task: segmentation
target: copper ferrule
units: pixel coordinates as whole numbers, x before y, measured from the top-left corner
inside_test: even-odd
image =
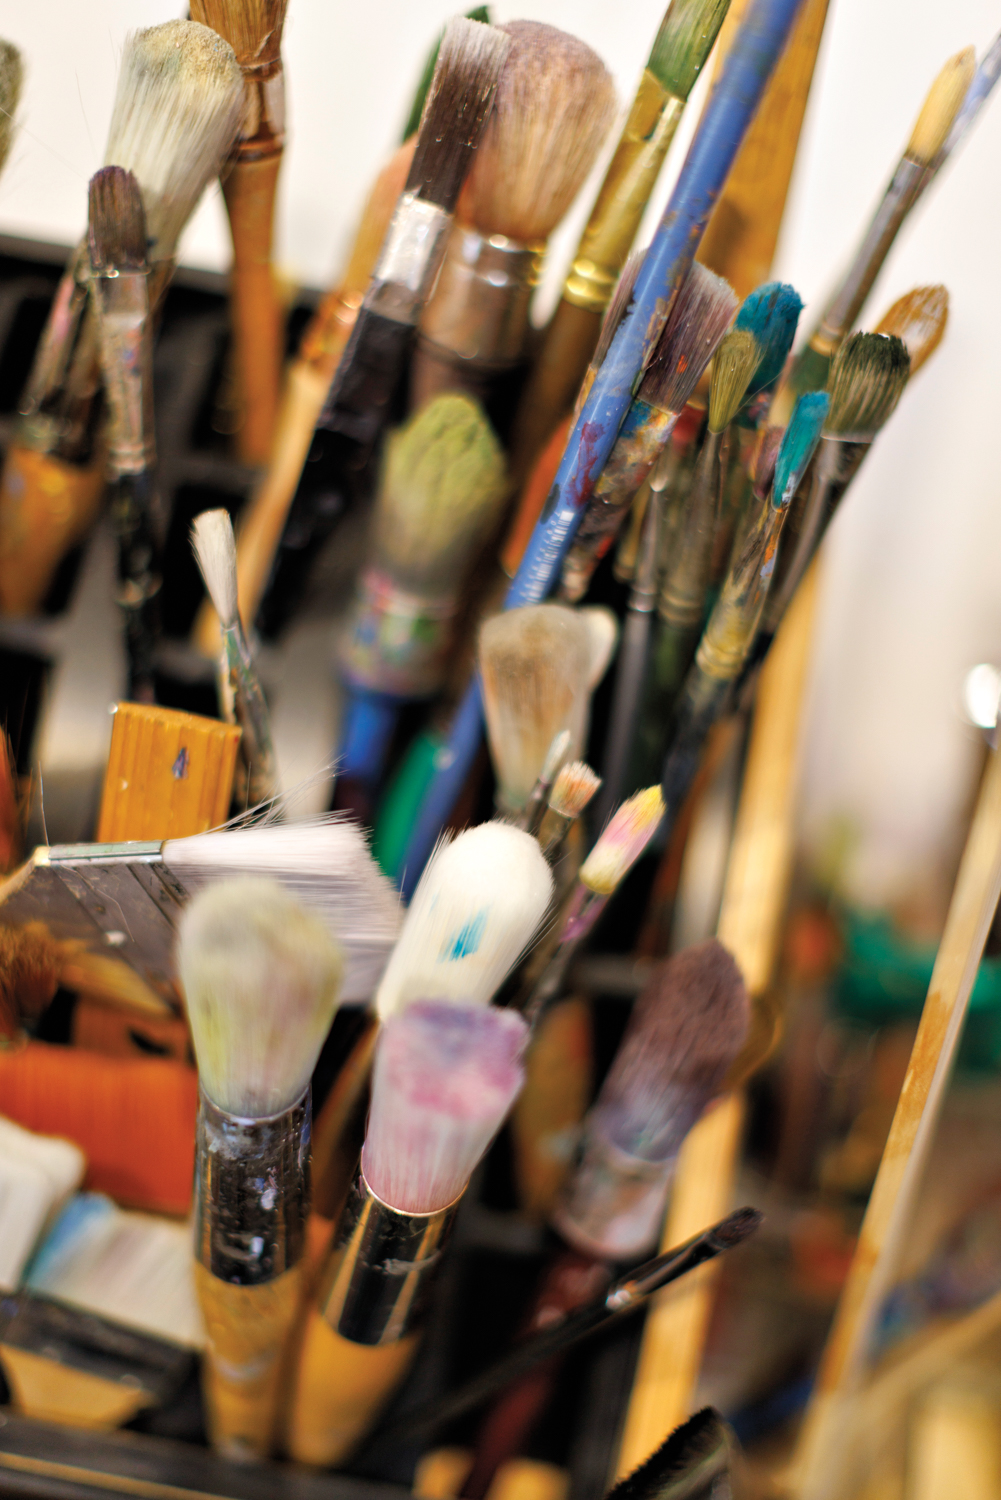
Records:
[[[403,323],[415,323],[435,287],[446,251],[453,220],[452,215],[438,205],[407,191],[399,199],[362,305],[378,315]]]
[[[418,1326],[426,1310],[432,1286],[457,1210],[459,1200],[430,1214],[413,1214],[394,1209],[375,1196],[361,1170],[339,1221],[337,1239],[318,1297],[319,1311],[333,1330],[351,1342],[367,1345],[394,1344]]]
[[[246,112],[239,136],[232,155],[235,162],[256,161],[280,154],[283,149],[286,123],[284,74],[280,54],[255,64],[241,65],[245,83]]]
[[[309,1167],[311,1114],[309,1089],[283,1113],[260,1119],[240,1118],[218,1108],[201,1090],[196,1135],[195,1190],[195,1259],[214,1276],[227,1283],[251,1286],[273,1281],[302,1260],[310,1195]]]
[[[502,235],[485,236],[466,226],[456,225],[450,237],[437,287],[422,316],[420,326],[421,340],[454,359],[490,368],[507,369],[521,358],[529,317],[529,304],[541,271],[543,245],[525,245]]]
[[[605,312],[635,237],[662,164],[676,132],[686,101],[667,92],[649,69],[645,69],[621,137],[605,177],[561,294],[567,301],[591,311]]]
[[[97,321],[101,365],[110,416],[108,436],[108,466],[114,475],[145,472],[155,460],[152,395],[152,345],[148,293],[148,271],[131,270],[92,274],[91,290]]]
[[[731,681],[742,668],[760,621],[775,564],[778,540],[786,514],[786,508],[778,508],[767,498],[756,502],[757,509],[741,540],[739,557],[725,581],[696,653],[696,666],[704,675],[717,681]]]

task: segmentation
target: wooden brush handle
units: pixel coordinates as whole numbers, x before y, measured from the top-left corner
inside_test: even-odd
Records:
[[[187,837],[218,827],[228,818],[241,730],[236,726],[177,710],[151,705],[122,702],[116,705],[96,834],[98,843]]]
[[[281,1354],[298,1306],[303,1270],[301,1263],[266,1284],[254,1286],[233,1286],[213,1276],[205,1267],[195,1263],[196,1290],[206,1326],[208,1344],[203,1373],[210,1438],[215,1449],[231,1458],[240,1459],[267,1457],[274,1448],[280,1394]]]
[[[542,1017],[527,1053],[525,1082],[510,1119],[516,1184],[523,1211],[541,1222],[548,1218],[571,1162],[578,1128],[590,1101],[593,1068],[591,1011],[586,999],[573,995],[554,1004]]]
[[[224,181],[223,188],[233,240],[233,262],[230,284],[230,301],[237,383],[243,406],[243,422],[237,434],[238,457],[247,464],[262,465],[269,460],[277,420],[283,348],[284,321],[272,267],[272,245],[275,198],[281,151],[254,160],[237,157]]]
[[[35,613],[45,599],[62,559],[85,534],[98,514],[105,484],[101,460],[84,469],[14,443],[6,451],[0,487],[0,615],[23,615]]]

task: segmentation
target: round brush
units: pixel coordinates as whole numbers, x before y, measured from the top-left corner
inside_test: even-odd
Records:
[[[949,307],[949,295],[946,286],[938,284],[915,288],[894,302],[874,329],[874,333],[896,337],[902,340],[907,349],[910,360],[910,379],[938,347],[946,331]]]

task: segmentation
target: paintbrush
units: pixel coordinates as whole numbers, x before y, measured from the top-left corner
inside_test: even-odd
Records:
[[[353,497],[361,475],[379,439],[413,343],[417,322],[437,279],[452,227],[455,206],[491,110],[498,79],[512,41],[502,31],[460,18],[451,19],[443,39],[410,170],[344,353],[339,361],[285,525],[260,613],[261,628],[274,633],[297,601],[312,557]]]
[[[712,207],[791,28],[800,0],[752,0],[707,107],[637,278],[633,300],[576,419],[544,510],[504,602],[507,608],[540,601],[552,590],[591,492],[610,453],[633,396],[637,377],[660,335],[695,256]],[[465,781],[480,744],[482,713],[479,683],[473,680],[455,716],[447,748],[414,825],[407,854],[404,890],[411,890]]]
[[[770,421],[785,422],[798,393],[825,387],[834,354],[854,325],[902,225],[929,180],[929,168],[939,154],[960,109],[975,72],[975,53],[970,47],[950,58],[937,76],[925,100],[906,147],[891,180],[847,270],[807,345],[799,352],[775,396]]]
[[[338,806],[352,806],[365,817],[381,777],[390,740],[404,702],[432,697],[443,685],[454,641],[457,616],[469,571],[497,520],[507,492],[504,454],[486,417],[474,399],[448,391],[431,401],[388,438],[375,512],[370,557],[360,576],[354,605],[344,631],[339,657],[349,694],[342,729],[338,777]]]
[[[905,343],[910,360],[910,375],[911,379],[936,349],[944,336],[948,320],[949,304],[948,290],[943,284],[915,288],[892,304],[875,328],[874,333],[897,337]]]
[[[324,924],[270,880],[244,878],[225,881],[195,897],[180,921],[177,954],[198,1069],[200,1093],[195,1170],[195,1283],[206,1326],[208,1346],[203,1372],[212,1446],[237,1458],[266,1457],[274,1444],[281,1350],[299,1299],[309,1194],[310,1078],[338,1001],[344,969],[343,955]]]
[[[200,513],[192,523],[191,540],[199,569],[221,626],[222,648],[218,672],[219,701],[228,722],[239,724],[242,731],[239,750],[246,775],[248,801],[254,805],[273,799],[279,790],[268,708],[238,609],[236,547],[231,518],[225,508]]]
[[[0,38],[0,172],[6,164],[16,133],[16,116],[23,80],[23,63],[21,54],[17,46]]]
[[[190,18],[215,30],[232,46],[245,81],[246,108],[242,127],[222,180],[233,245],[233,261],[230,274],[230,308],[237,389],[242,407],[242,421],[236,436],[238,456],[246,464],[263,464],[269,459],[277,420],[283,347],[283,318],[272,267],[273,226],[277,183],[284,143],[285,121],[284,79],[280,49],[287,0],[191,0]]]
[[[417,409],[443,389],[463,389],[486,399],[501,377],[521,360],[529,319],[529,304],[540,273],[546,241],[570,206],[591,169],[616,109],[613,79],[596,53],[579,39],[537,21],[521,20],[498,28],[512,40],[499,80],[493,110],[458,204],[456,222],[435,288],[422,314],[410,376],[411,409]]]
[[[706,1407],[692,1416],[672,1432],[660,1447],[634,1472],[619,1480],[607,1496],[607,1500],[737,1500],[744,1491],[740,1447],[733,1432],[713,1408]]]
[[[88,314],[89,257],[86,240],[76,250],[58,287],[20,404],[15,440],[7,447],[0,489],[0,610],[10,614],[28,614],[40,606],[63,556],[85,533],[96,515],[103,487],[103,470],[92,463],[99,378],[96,323]],[[133,173],[141,188],[146,218],[149,307],[156,314],[172,274],[177,241],[209,180],[216,175],[238,129],[243,109],[243,82],[233,51],[218,35],[194,22],[178,20],[132,34],[126,38],[104,160]]]
[[[698,264],[692,266],[681,288],[669,318],[657,342],[634,400],[630,405],[607,460],[587,500],[584,513],[562,567],[559,596],[574,602],[585,594],[597,564],[611,546],[633,498],[663,450],[736,311],[738,300],[728,284]]]
[[[959,110],[940,150],[928,170],[928,176],[924,185],[925,188],[959,146],[973,125],[1001,75],[1001,33],[998,34],[982,57]]]
[[[661,23],[618,142],[581,239],[519,405],[512,438],[512,471],[516,480],[523,480],[561,418],[570,410],[594,353],[603,314],[608,308],[651,193],[690,94],[710,52],[730,0],[672,0]]]
[[[429,52],[424,66],[422,70],[400,139],[405,142],[416,133],[419,127],[424,106],[432,81],[444,33],[442,30]],[[464,13],[467,19],[489,25],[491,21],[488,6],[478,6]]]
[[[536,835],[542,851],[554,865],[561,855],[564,843],[570,830],[601,786],[601,779],[584,761],[574,761],[562,767],[554,782]]]
[[[530,794],[517,816],[511,819],[514,825],[536,836],[545,813],[547,802],[555,782],[571,752],[571,733],[569,729],[562,729],[554,736]]]
[[[434,1279],[464,1189],[506,1115],[523,1081],[521,1058],[528,1035],[524,1022],[510,1011],[420,999],[385,1024],[376,1052],[370,1111],[357,1184],[338,1226],[333,1253],[324,1271],[316,1304],[311,1308],[290,1407],[287,1442],[290,1455],[300,1462],[327,1465],[342,1462],[372,1425],[412,1357]]]
[[[103,169],[91,179],[89,191],[89,251],[92,304],[96,321],[100,362],[109,417],[106,434],[111,514],[118,547],[118,603],[124,618],[128,671],[126,697],[145,704],[154,702],[154,654],[159,633],[158,595],[161,583],[159,533],[163,525],[155,479],[155,438],[153,417],[152,330],[148,292],[147,235],[143,204],[138,182],[132,173],[114,165]]]

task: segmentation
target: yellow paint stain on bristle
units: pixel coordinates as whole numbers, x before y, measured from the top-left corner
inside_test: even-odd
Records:
[[[205,832],[224,823],[229,813],[240,728],[212,719],[155,706],[124,702],[117,704],[96,835],[97,842],[178,838]]]
[[[601,836],[579,872],[580,881],[596,894],[606,896],[612,894],[645,845],[664,813],[664,802],[659,785],[644,789],[622,804]]]
[[[932,162],[944,143],[976,72],[976,57],[974,49],[970,47],[950,57],[934,81],[915,123],[907,148],[906,155],[927,165]]]
[[[942,342],[947,326],[949,310],[949,292],[943,284],[915,288],[891,305],[873,332],[900,338],[907,347],[910,358],[910,379]]]

